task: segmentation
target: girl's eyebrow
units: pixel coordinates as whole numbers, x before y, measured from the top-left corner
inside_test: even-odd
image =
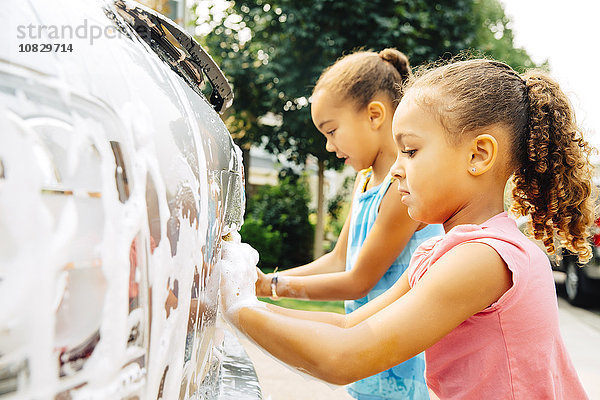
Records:
[[[409,137],[419,138],[420,136],[414,133],[410,132],[398,132],[393,135],[399,140],[400,140],[404,138]]]
[[[330,119],[325,121],[324,121],[320,123],[319,123],[318,127],[319,129],[324,125],[334,120]]]

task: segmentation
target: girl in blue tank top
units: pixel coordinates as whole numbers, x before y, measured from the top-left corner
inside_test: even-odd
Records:
[[[317,300],[346,300],[346,312],[352,312],[391,287],[407,268],[414,249],[424,241],[443,232],[440,225],[426,225],[411,219],[397,189],[391,185],[392,181],[389,171],[397,155],[392,133],[392,116],[401,96],[400,86],[410,74],[409,62],[404,54],[394,49],[386,49],[378,53],[362,51],[345,56],[323,72],[313,91],[311,113],[314,124],[327,140],[326,149],[341,158],[358,172],[354,188],[351,210],[333,250],[308,264],[273,274],[260,274],[256,286],[257,296],[290,297]],[[421,354],[393,368],[349,385],[347,391],[358,400],[409,399],[429,399],[424,377],[424,360]]]

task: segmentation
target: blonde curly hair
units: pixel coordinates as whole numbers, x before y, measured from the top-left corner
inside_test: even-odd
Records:
[[[512,134],[509,170],[512,174],[512,200],[511,211],[518,216],[530,216],[529,231],[537,240],[541,240],[549,253],[554,254],[557,247],[563,247],[578,255],[581,262],[589,260],[592,254],[588,239],[594,216],[596,190],[592,180],[594,170],[590,160],[592,148],[583,137],[581,130],[577,127],[573,110],[567,97],[556,82],[544,72],[533,70],[521,75],[504,63],[486,59],[475,59],[451,63],[419,74],[407,85],[406,92],[413,92],[413,99],[436,114],[448,132],[449,143],[455,144],[485,128],[494,125],[505,126]]]

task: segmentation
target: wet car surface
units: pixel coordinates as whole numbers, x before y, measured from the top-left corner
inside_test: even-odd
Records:
[[[8,45],[0,48],[0,293],[0,399],[259,399],[261,394],[252,365],[233,336],[225,334],[217,322],[219,275],[212,270],[220,254],[220,237],[241,227],[244,208],[242,157],[217,113],[231,102],[231,91],[218,68],[196,43],[170,21],[131,1],[10,1],[3,6]]]

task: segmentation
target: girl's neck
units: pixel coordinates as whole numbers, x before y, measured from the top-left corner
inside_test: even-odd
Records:
[[[447,220],[442,224],[446,233],[453,228],[459,225],[472,224],[479,225],[504,211],[503,190],[498,190],[495,192],[491,190],[488,192],[475,197],[462,207]]]
[[[397,155],[394,148],[393,143],[390,147],[382,146],[379,151],[372,165],[372,175],[368,185],[368,188],[376,186],[380,184],[385,178],[388,174],[391,167],[395,161]],[[389,136],[391,137],[391,132]]]

